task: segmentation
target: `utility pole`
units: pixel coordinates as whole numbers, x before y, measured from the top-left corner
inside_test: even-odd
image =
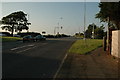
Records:
[[[107,38],[107,46],[108,54],[111,54],[111,40],[110,35],[111,37],[110,32],[110,18],[108,16],[108,25]]]
[[[57,27],[54,28],[54,35],[56,35],[56,29],[58,29],[57,35],[58,33],[59,35],[59,28],[62,29],[64,27],[60,26],[60,24],[58,20]],[[62,17],[58,18],[62,20],[63,18]]]
[[[59,30],[59,27],[56,27],[54,29],[54,36],[56,33],[56,29],[58,28]]]
[[[63,17],[60,17],[60,18],[62,22]],[[61,29],[64,27],[60,26]],[[58,25],[58,27],[59,27],[59,26]]]
[[[84,0],[84,41],[86,38],[85,32],[86,30],[86,26],[85,28],[86,24],[86,0]]]
[[[58,24],[58,28],[57,26],[58,30],[57,34],[59,34],[59,21]]]

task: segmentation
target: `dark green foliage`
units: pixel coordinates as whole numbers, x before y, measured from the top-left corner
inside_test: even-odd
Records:
[[[46,34],[45,30],[44,32],[43,30],[42,34]]]
[[[102,26],[99,27],[101,28],[97,27],[95,30],[95,38],[98,39],[102,39],[104,35],[104,29],[103,31],[104,27]]]
[[[14,29],[17,33],[18,30],[19,32],[22,31],[24,29],[28,30],[29,29],[28,26],[29,25],[32,23],[28,23],[27,17],[26,19],[27,14],[26,14],[22,11],[17,11],[19,12],[15,12],[8,15],[2,18],[1,23],[2,24],[3,24],[5,25],[1,27],[4,31],[4,29],[10,31],[13,36]]]
[[[104,34],[104,29],[103,25],[99,27],[98,28],[95,24],[94,27],[94,38],[98,39],[102,39],[105,33]],[[93,25],[91,23],[88,27],[88,28],[85,33],[87,39],[88,38],[92,38]]]
[[[102,2],[100,3],[99,4],[100,9],[99,13],[96,14],[96,18],[100,18],[101,22],[108,22],[109,21],[109,23],[111,23],[115,24],[116,27],[119,31],[120,29],[120,2]],[[108,19],[109,19],[109,20],[108,20]]]

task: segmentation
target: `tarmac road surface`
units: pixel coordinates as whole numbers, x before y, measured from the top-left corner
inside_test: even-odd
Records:
[[[53,78],[61,63],[61,62],[65,56],[67,51],[70,47],[72,43],[77,39],[74,38],[59,38],[55,39],[47,39],[46,41],[34,42],[30,42],[22,43],[22,41],[16,42],[6,42],[2,43],[2,75],[3,79],[6,78]]]

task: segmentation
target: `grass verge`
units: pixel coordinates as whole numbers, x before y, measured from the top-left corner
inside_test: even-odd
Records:
[[[22,38],[16,37],[4,37],[0,36],[0,41],[3,42],[8,42],[15,41],[22,40]]]
[[[78,40],[73,44],[69,50],[69,53],[76,53],[81,54],[85,54],[101,46],[102,46],[102,40],[96,39],[88,39],[84,40]]]

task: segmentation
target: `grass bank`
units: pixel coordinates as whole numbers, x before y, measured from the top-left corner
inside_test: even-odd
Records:
[[[88,39],[84,40],[78,40],[73,44],[69,50],[69,53],[76,53],[81,54],[85,54],[101,46],[102,46],[102,40],[96,39]]]
[[[4,42],[8,42],[15,41],[22,40],[22,38],[16,37],[4,37],[0,36],[0,41]]]

